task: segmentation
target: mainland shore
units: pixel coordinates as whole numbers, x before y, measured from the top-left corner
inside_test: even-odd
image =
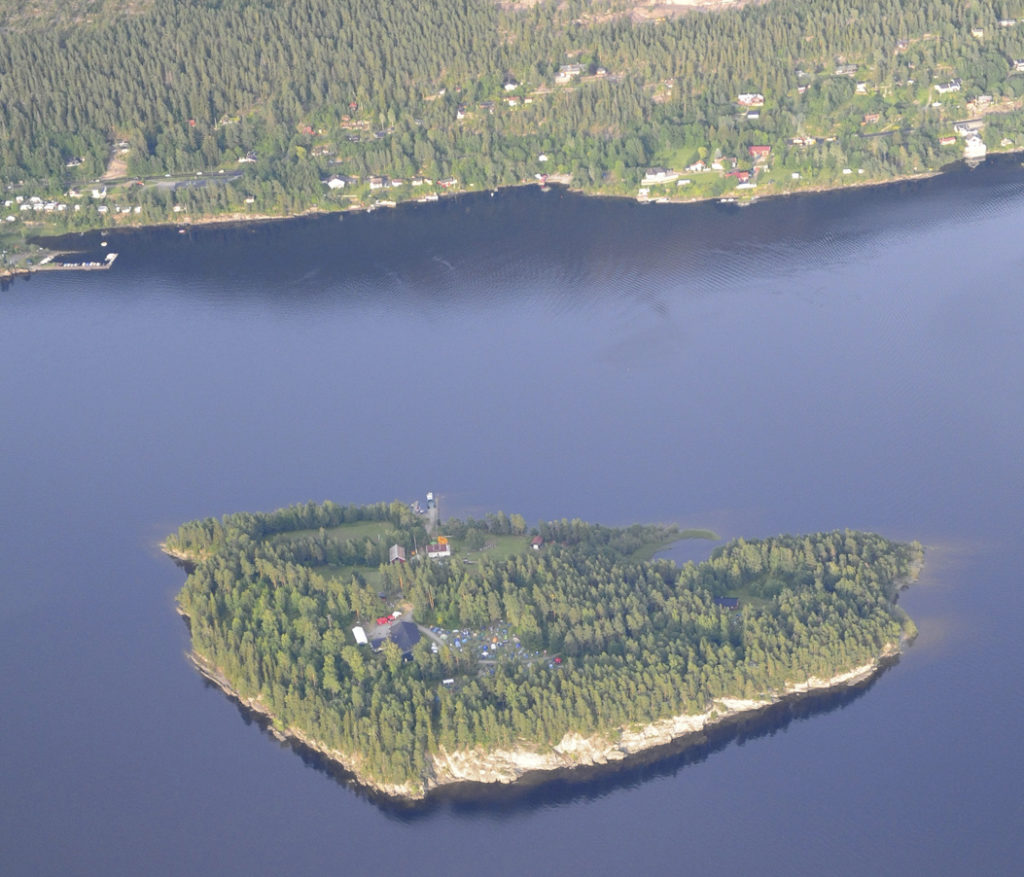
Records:
[[[666,194],[642,199],[630,194],[589,190],[573,186],[571,174],[552,174],[543,180],[531,180],[490,189],[464,189],[439,195],[438,201],[447,201],[470,195],[480,195],[536,186],[545,189],[550,185],[584,197],[638,202],[642,204],[672,204],[679,205],[727,202],[742,206],[761,201],[858,189],[877,188],[921,181],[941,176],[964,164],[963,159],[944,167],[885,179],[859,179],[833,184],[804,184],[785,190],[745,190],[741,192],[727,191],[719,195],[686,197]],[[142,231],[176,227],[183,232],[192,227],[223,226],[243,226],[310,217],[369,213],[381,209],[420,203],[415,197],[395,202],[360,204],[334,210],[316,206],[289,213],[232,213],[185,216],[137,225],[110,225],[70,231],[42,230],[28,239],[32,244],[42,248],[49,258],[62,253],[75,252],[70,248],[52,247],[51,244],[89,233],[116,231]],[[22,265],[0,269],[0,279],[8,280],[50,270],[95,270],[98,266],[104,270],[111,265],[63,265],[47,261],[29,266]],[[1024,154],[1022,149],[990,152],[987,159],[998,161]]]

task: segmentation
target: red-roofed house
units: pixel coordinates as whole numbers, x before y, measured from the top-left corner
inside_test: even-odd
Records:
[[[763,145],[756,145],[748,147],[748,153],[750,157],[756,161],[766,161],[771,153],[771,146]]]

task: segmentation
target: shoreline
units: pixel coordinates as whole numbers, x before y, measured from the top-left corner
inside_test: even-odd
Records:
[[[817,195],[856,189],[869,189],[918,182],[943,176],[967,166],[965,159],[959,159],[941,168],[884,179],[858,180],[834,185],[822,184],[806,185],[783,191],[768,191],[746,190],[737,194],[730,190],[716,196],[674,197],[668,194],[640,200],[636,195],[588,190],[572,186],[572,175],[552,174],[545,181],[531,180],[491,188],[467,189],[441,194],[437,201],[455,200],[465,196],[492,194],[524,188],[535,187],[546,191],[548,186],[555,186],[573,194],[588,198],[635,202],[643,206],[659,204],[686,205],[728,203],[743,207],[759,202],[805,195]],[[422,203],[418,198],[409,198],[398,202],[361,204],[335,210],[314,206],[294,213],[266,214],[235,213],[207,215],[134,225],[111,225],[30,236],[28,240],[56,255],[61,249],[51,249],[42,242],[67,240],[76,236],[115,231],[147,231],[176,228],[183,233],[192,227],[227,226],[245,226],[332,215],[369,214],[381,209]],[[0,271],[0,277],[9,280],[58,267],[50,263]],[[999,160],[1024,154],[1024,147],[1017,149],[990,152],[986,158]],[[96,270],[92,268],[73,266],[59,270]]]
[[[429,775],[423,783],[385,784],[359,773],[360,756],[335,750],[293,726],[283,727],[275,715],[261,703],[259,697],[246,697],[236,690],[221,670],[193,649],[186,656],[201,676],[239,706],[261,719],[260,725],[280,742],[305,747],[345,774],[360,789],[394,803],[409,805],[423,804],[436,792],[472,786],[494,787],[541,783],[572,772],[625,767],[651,750],[672,747],[679,752],[705,743],[706,733],[779,705],[830,692],[864,685],[897,660],[908,637],[897,643],[889,643],[875,659],[825,679],[812,676],[758,700],[725,696],[714,699],[710,708],[701,714],[682,714],[658,720],[636,728],[621,728],[617,740],[598,734],[587,737],[571,732],[545,753],[538,744],[513,749],[441,751],[427,755]],[[187,621],[189,616],[178,606],[179,613]]]

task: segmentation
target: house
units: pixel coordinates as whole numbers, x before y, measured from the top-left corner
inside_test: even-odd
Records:
[[[447,538],[441,535],[436,542],[427,546],[427,557],[433,559],[446,558],[451,556],[451,547]]]
[[[352,181],[347,177],[343,175],[333,175],[323,182],[330,189],[334,190],[343,188]]]
[[[747,107],[760,107],[764,105],[765,101],[764,95],[759,93],[743,93],[738,95],[737,102],[740,106]]]
[[[978,39],[984,39],[984,29],[980,28],[972,28],[970,32],[972,36]]]
[[[1024,72],[1024,60],[1013,60],[1013,68],[1015,72]]]
[[[1017,23],[1017,19],[1000,19],[998,22],[999,26],[1006,28],[1015,26]]]
[[[410,657],[414,646],[418,643],[421,638],[421,633],[416,624],[406,621],[399,621],[391,625],[388,638],[391,642],[395,643],[401,651],[403,656]]]
[[[984,124],[982,120],[977,119],[956,122],[954,125],[954,132],[959,135],[966,137],[977,133],[982,129]]]
[[[990,106],[993,102],[993,97],[990,95],[980,95],[970,102],[976,107],[980,108]]]
[[[388,182],[386,177],[378,176],[371,176],[369,179],[369,187],[371,191],[387,188]]]
[[[506,92],[514,91],[520,85],[514,78],[510,78],[504,82],[503,87]]]
[[[364,645],[368,644],[368,639],[364,629],[358,625],[352,628],[352,633],[357,644],[360,645]]]
[[[857,82],[855,88],[855,93],[863,95],[867,94],[868,84],[867,82]]]
[[[723,597],[714,597],[714,604],[723,608],[732,609],[737,609],[739,606],[739,598]]]
[[[756,120],[760,118],[760,110],[751,110],[746,113],[746,120]]]
[[[863,116],[863,120],[862,124],[875,124],[879,122],[881,117],[879,113],[868,113]]]
[[[538,535],[534,537],[531,541],[531,548],[536,551],[539,551],[544,541],[542,537]]]
[[[939,142],[940,146],[946,146],[955,144],[956,140],[956,136],[949,135],[947,136],[943,136],[939,138]]]
[[[707,164],[703,160],[699,160],[685,167],[687,172],[705,172],[708,168]]]
[[[582,66],[578,64],[562,65],[555,78],[555,82],[559,84],[566,84],[582,73]]]
[[[841,64],[836,66],[834,75],[839,76],[846,76],[853,77],[857,71],[857,64]]]
[[[389,562],[390,564],[406,562],[406,552],[404,547],[398,544],[393,544],[389,550]]]
[[[802,135],[791,139],[789,144],[796,146],[814,146],[817,142],[816,138],[806,135]]]
[[[965,138],[964,155],[964,159],[975,159],[984,158],[987,152],[987,146],[978,134],[974,133]]]
[[[727,177],[736,179],[740,184],[749,182],[751,172],[742,170],[729,171],[725,176]]]
[[[748,155],[756,162],[765,162],[771,154],[771,146],[763,145],[753,145],[748,148]]]
[[[678,172],[673,171],[660,167],[655,167],[647,170],[641,184],[646,185],[666,183],[675,181],[679,176]]]
[[[937,84],[934,86],[936,91],[940,94],[959,92],[962,87],[962,80],[959,78],[955,78],[943,84]]]

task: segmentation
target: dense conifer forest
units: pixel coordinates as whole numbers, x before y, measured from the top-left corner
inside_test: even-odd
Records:
[[[369,506],[301,505],[266,514],[239,514],[185,524],[166,543],[167,552],[186,560],[191,570],[178,602],[189,619],[194,650],[244,698],[257,698],[281,729],[298,728],[377,783],[429,784],[431,756],[441,751],[554,746],[569,732],[615,738],[620,730],[680,714],[703,714],[719,696],[762,699],[813,676],[823,679],[870,662],[896,648],[914,626],[895,604],[897,589],[921,560],[921,548],[854,531],[731,541],[698,565],[646,559],[683,534],[675,527],[637,525],[620,529],[564,519],[528,529],[521,515],[494,514],[481,521],[446,521],[442,527],[451,556],[428,559],[426,518],[399,502]],[[353,626],[386,634],[393,610],[415,618],[425,636],[404,649],[386,637],[378,650],[355,641]],[[392,546],[402,546],[407,562],[393,562]]]
[[[6,0],[0,4],[0,169],[11,223],[73,228],[120,222],[158,222],[220,214],[278,214],[363,207],[440,192],[516,184],[550,175],[587,191],[635,195],[648,179],[649,197],[719,196],[746,181],[763,192],[884,179],[936,169],[964,153],[954,124],[981,118],[980,136],[990,149],[1024,147],[1024,20],[1020,0],[791,0],[636,21],[624,0],[572,0],[511,7],[485,0],[392,1],[350,0],[83,0],[66,4]]]

